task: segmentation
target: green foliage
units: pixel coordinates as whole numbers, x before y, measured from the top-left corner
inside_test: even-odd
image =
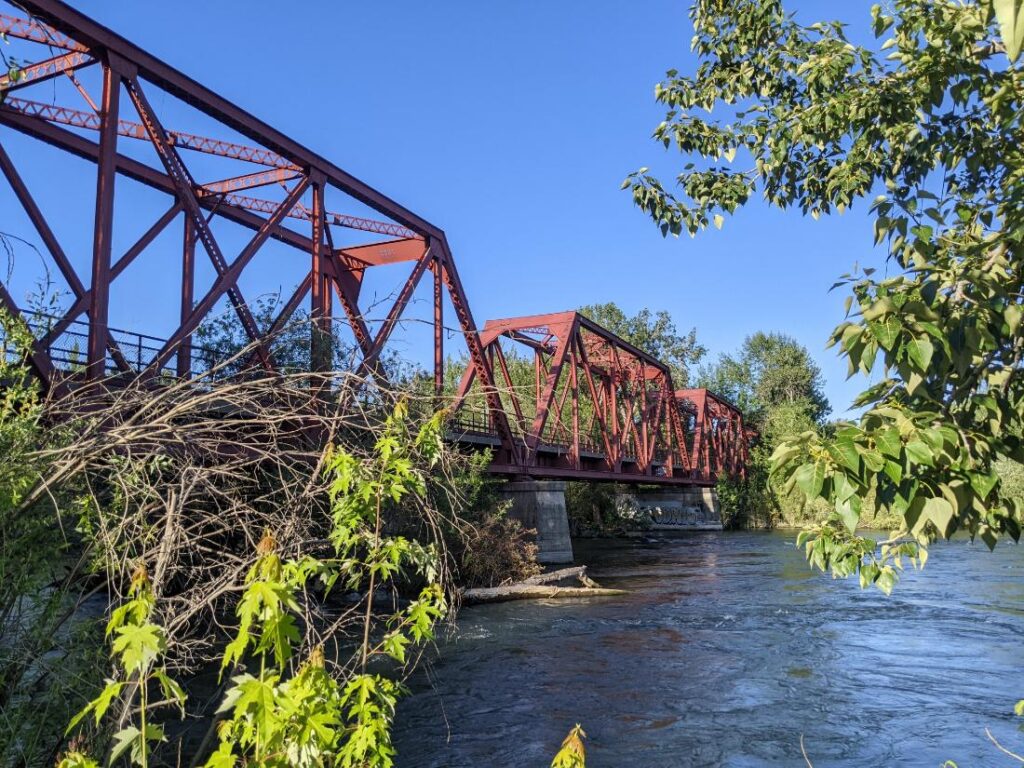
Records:
[[[245,368],[252,351],[252,343],[235,312],[230,309],[203,321],[194,334],[194,364],[197,368],[208,370],[216,368],[219,376],[230,376]],[[300,309],[278,328],[267,344],[279,371],[286,373],[303,373],[311,370],[312,358],[313,325],[308,310]],[[395,350],[385,350],[380,357],[380,364],[387,373],[391,383],[430,384],[430,380],[415,366],[403,360]],[[330,368],[337,371],[351,370],[357,359],[357,348],[343,341],[344,334],[335,332],[323,341],[329,348]],[[257,297],[251,308],[251,312],[261,333],[268,334],[275,326],[275,322],[283,306],[279,295]]]
[[[125,754],[132,764],[147,766],[154,747],[165,740],[163,727],[151,721],[153,710],[174,705],[184,715],[185,692],[177,682],[170,678],[165,667],[158,663],[167,648],[163,628],[153,621],[155,601],[148,574],[141,565],[132,576],[127,600],[112,612],[105,634],[110,639],[117,679],[107,679],[104,688],[71,721],[68,727],[69,733],[90,715],[98,727],[113,703],[117,702],[125,709],[137,706],[139,720],[114,732],[110,759],[112,763]],[[155,688],[162,696],[154,701],[152,695]]]
[[[579,307],[579,312],[631,344],[650,354],[669,367],[676,387],[686,387],[690,380],[690,371],[706,356],[706,348],[698,342],[695,327],[684,335],[680,335],[670,314],[663,310],[655,312],[645,308],[630,317],[614,302]]]
[[[963,530],[993,547],[1001,536],[1020,537],[1021,507],[1004,493],[994,462],[1024,459],[1024,388],[1019,375],[1024,354],[1022,244],[1024,237],[1024,79],[1019,64],[1021,2],[903,0],[871,9],[878,46],[853,45],[838,21],[802,26],[776,0],[700,1],[693,6],[694,48],[701,62],[693,78],[671,72],[655,96],[671,110],[654,135],[702,163],[688,165],[680,176],[681,196],[672,196],[645,169],[626,180],[636,202],[667,232],[698,232],[714,216],[732,212],[757,194],[774,205],[820,216],[874,195],[875,242],[888,250],[891,275],[880,278],[869,268],[838,283],[849,288],[848,316],[831,337],[853,374],[877,372],[881,378],[854,403],[864,411],[857,423],[839,425],[833,437],[809,430],[774,451],[772,475],[809,499],[822,499],[835,511],[829,524],[840,555],[814,555],[816,562],[841,574],[868,567],[866,581],[888,589],[904,544],[924,548],[932,538]],[[902,518],[893,546],[869,557],[871,543],[854,534],[864,502],[873,491],[874,506]]]
[[[491,451],[472,452],[459,472],[453,476],[451,485],[438,495],[436,505],[443,513],[445,520],[443,531],[445,546],[456,569],[455,579],[461,587],[490,587],[523,580],[540,572],[541,568],[536,560],[535,532],[525,529],[519,521],[506,515],[511,503],[499,495],[502,482],[486,472],[491,460]]]
[[[194,359],[196,365],[208,369],[226,365],[223,373],[233,373],[244,366],[247,355],[239,355],[250,346],[251,342],[235,312],[230,309],[223,313],[209,317],[200,324],[194,335]],[[311,369],[311,324],[308,310],[298,309],[270,342],[270,350],[280,370],[288,372],[305,372]],[[261,296],[256,299],[251,310],[258,327],[262,333],[269,332],[281,308],[280,296]],[[352,351],[343,345],[334,334],[332,356],[334,367],[343,368]]]
[[[399,401],[376,438],[372,455],[360,458],[339,447],[329,452],[325,464],[330,481],[332,556],[284,558],[271,532],[262,537],[235,609],[238,629],[221,654],[220,669],[232,675],[219,709],[218,745],[205,761],[212,768],[248,764],[271,766],[319,766],[327,763],[354,768],[389,768],[395,756],[389,732],[401,684],[368,666],[379,658],[404,667],[411,661],[409,651],[433,639],[435,625],[447,612],[447,601],[438,580],[442,561],[436,549],[405,538],[385,534],[384,517],[390,506],[427,492],[427,474],[441,456],[444,413],[439,413],[413,433],[409,428],[407,403]],[[133,576],[127,600],[113,611],[107,629],[118,673],[72,721],[70,731],[90,716],[98,727],[117,702],[122,724],[113,737],[110,761],[147,766],[152,749],[165,740],[162,724],[154,721],[153,712],[172,704],[184,712],[184,692],[161,665],[167,650],[163,629],[154,621],[155,600],[144,568]],[[337,584],[363,592],[366,605],[361,638],[351,664],[340,661],[330,670],[321,646],[304,647],[299,625],[306,620],[298,596],[315,587],[327,593]],[[416,600],[382,619],[373,613],[375,591],[394,588],[398,580],[412,575],[425,583]],[[60,764],[72,768],[95,765],[82,750],[69,752]],[[162,693],[154,704],[151,689]]]
[[[701,367],[698,383],[736,403],[744,413],[745,424],[757,430],[757,438],[750,450],[745,479],[725,478],[717,484],[724,525],[735,528],[756,527],[771,527],[777,524],[793,525],[823,516],[821,506],[808,505],[796,494],[785,492],[779,483],[769,481],[769,458],[777,443],[791,436],[807,431],[819,432],[825,429],[823,420],[830,408],[823,392],[823,381],[820,370],[804,347],[785,334],[758,332],[746,338],[737,355],[723,354],[714,365]]]
[[[551,768],[585,768],[585,747],[583,741],[587,737],[580,724],[576,724],[564,740],[559,751],[552,762]]]
[[[824,383],[820,369],[805,348],[790,336],[780,333],[758,332],[747,337],[736,355],[723,354],[714,365],[702,367],[699,373],[698,383],[735,403],[742,411],[748,423],[763,432],[768,429],[777,430],[777,409],[787,407],[789,412],[811,423],[820,423],[831,409],[823,391]]]
[[[632,531],[646,530],[652,522],[649,514],[630,503],[621,503],[619,497],[623,490],[621,486],[605,483],[583,482],[567,482],[565,492],[566,508],[570,526],[570,531],[573,536],[613,536]]]
[[[0,764],[38,764],[54,762],[54,746],[62,740],[63,725],[76,709],[82,695],[100,679],[95,671],[101,658],[102,635],[97,625],[74,612],[82,596],[74,582],[83,565],[74,552],[78,533],[62,523],[57,505],[75,505],[74,488],[55,489],[39,502],[22,508],[28,494],[50,465],[44,449],[58,447],[51,441],[64,439],[59,430],[44,429],[45,404],[35,380],[22,360],[33,340],[29,328],[0,309],[0,430],[0,649]]]
[[[566,508],[572,534],[576,536],[590,534],[601,534],[609,532],[614,519],[616,509],[615,500],[615,487],[604,483],[570,482],[566,484],[565,495]]]

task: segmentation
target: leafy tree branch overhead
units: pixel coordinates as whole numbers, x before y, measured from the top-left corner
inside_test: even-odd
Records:
[[[870,269],[843,277],[837,285],[848,289],[847,316],[830,339],[848,361],[850,375],[874,373],[879,380],[854,402],[864,413],[855,423],[840,424],[833,438],[809,432],[778,447],[772,470],[811,499],[823,497],[835,507],[834,519],[803,537],[812,561],[839,574],[860,572],[862,581],[890,590],[905,556],[919,563],[920,549],[933,539],[963,529],[993,547],[1001,536],[1020,537],[1022,503],[1006,494],[993,462],[1024,460],[1024,391],[1020,371],[1024,351],[1022,245],[1024,238],[1024,81],[1019,60],[1024,38],[1023,0],[901,0],[871,9],[874,44],[855,44],[840,21],[802,25],[776,0],[699,0],[690,10],[695,30],[692,46],[701,63],[690,77],[670,70],[655,97],[670,110],[653,137],[688,158],[673,193],[645,168],[626,179],[635,203],[667,234],[696,233],[759,196],[772,205],[819,217],[864,201],[875,221],[875,245],[887,249],[890,274],[882,279]],[[905,524],[881,550],[854,535],[863,502],[874,491],[875,506],[897,512]]]

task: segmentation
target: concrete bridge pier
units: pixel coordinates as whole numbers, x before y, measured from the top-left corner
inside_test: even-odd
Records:
[[[525,528],[536,530],[537,560],[541,563],[549,564],[574,562],[565,498],[565,482],[545,480],[519,479],[505,483],[499,494],[512,503],[508,515],[520,521]]]
[[[715,487],[692,486],[685,488],[663,489],[652,490],[635,488],[617,496],[617,503],[648,513],[652,520],[651,528],[655,530],[722,530],[721,510]]]

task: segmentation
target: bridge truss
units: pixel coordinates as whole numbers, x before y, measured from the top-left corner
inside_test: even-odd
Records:
[[[86,270],[78,266],[34,195],[4,133],[0,132],[0,170],[71,296],[69,306],[40,329],[28,361],[48,388],[66,387],[69,360],[63,338],[82,340],[81,378],[96,382],[111,376],[194,375],[195,332],[225,300],[255,351],[250,363],[271,374],[279,369],[271,342],[307,300],[311,320],[310,367],[329,372],[333,360],[329,338],[342,326],[350,327],[358,374],[386,381],[381,355],[427,272],[432,275],[433,383],[436,397],[444,396],[445,295],[453,309],[470,358],[455,399],[454,439],[491,446],[494,473],[687,484],[712,482],[715,475],[741,467],[744,450],[733,445],[745,433],[729,425],[721,398],[676,397],[667,367],[575,312],[491,322],[478,331],[443,230],[60,0],[18,0],[29,19],[0,13],[0,33],[33,51],[15,75],[0,76],[0,125],[90,163],[95,173],[95,200],[87,216],[91,231]],[[108,321],[117,279],[138,259],[156,250],[161,261],[161,282],[176,294],[177,324],[164,339],[116,330]],[[303,277],[269,324],[258,324],[239,280],[270,244],[282,244],[302,265]],[[115,192],[126,180],[162,194],[163,209],[127,250],[114,252],[114,223],[138,214]],[[403,264],[409,272],[371,330],[363,281],[370,269]],[[169,101],[199,118],[200,131],[167,126],[161,118]],[[530,350],[530,377],[501,347],[509,341]],[[8,287],[0,281],[0,307],[17,316],[28,316]],[[154,244],[176,222],[180,228],[172,258]],[[212,265],[212,280],[198,281],[197,255]],[[57,82],[78,103],[56,103]],[[226,227],[245,233],[236,248],[224,233]],[[47,182],[60,185],[63,171],[53,170]]]
[[[755,436],[754,431],[744,425],[742,412],[726,399],[706,389],[683,389],[676,392],[676,401],[686,423],[690,439],[691,466],[698,477],[715,482],[720,476],[732,476],[745,477],[749,447]]]

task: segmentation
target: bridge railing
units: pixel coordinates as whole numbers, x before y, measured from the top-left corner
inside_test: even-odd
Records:
[[[54,368],[64,373],[75,374],[84,373],[86,366],[86,351],[89,334],[89,322],[76,319],[52,339],[48,338],[61,318],[47,314],[35,312],[26,314],[26,323],[36,341],[47,340],[40,350],[47,356]],[[124,372],[138,373],[149,367],[165,343],[165,339],[151,335],[118,328],[109,328],[110,339],[115,343],[108,349],[104,369],[109,376]],[[191,348],[193,364],[190,375],[195,376],[208,370],[202,361],[213,359],[213,351],[198,345],[183,345],[186,349]],[[176,361],[172,358],[154,373],[161,376],[177,376]],[[3,351],[10,357],[16,353],[5,338]]]

